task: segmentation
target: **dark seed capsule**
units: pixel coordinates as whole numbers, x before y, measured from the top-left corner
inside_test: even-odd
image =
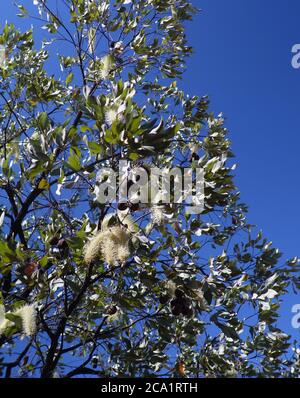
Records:
[[[116,306],[111,306],[107,309],[107,313],[110,315],[114,315],[117,311],[118,310]]]
[[[181,300],[177,298],[175,298],[171,301],[170,305],[171,303],[171,306],[180,306],[181,304]]]
[[[99,358],[96,357],[92,358],[92,365],[93,369],[97,368],[98,364],[98,359]]]
[[[54,236],[49,242],[50,245],[52,246],[56,246],[57,245],[59,241],[58,237]]]
[[[128,204],[126,203],[119,203],[118,205],[118,209],[119,211],[123,211],[127,210],[128,206]]]
[[[46,267],[47,268],[49,268],[53,266],[53,262],[50,260],[48,260]]]
[[[134,212],[139,210],[139,203],[131,203],[130,205],[130,209],[133,213]]]
[[[185,296],[184,292],[180,289],[177,288],[175,291],[175,296],[178,298],[183,298]]]
[[[66,240],[62,238],[62,239],[59,240],[57,244],[57,247],[61,250],[67,250],[68,248],[68,244]]]
[[[161,295],[159,299],[160,303],[162,304],[166,304],[169,300],[169,296],[167,295]]]
[[[184,303],[181,308],[181,311],[183,315],[188,316],[190,313],[190,309],[188,305],[186,304],[188,303]]]
[[[200,157],[197,153],[193,153],[190,158],[190,161],[197,161],[201,158]]]
[[[24,274],[29,277],[31,277],[31,276],[38,267],[38,263],[33,261],[31,262],[27,263],[24,269]]]
[[[181,377],[184,377],[185,375],[185,365],[183,361],[179,361],[176,365],[176,369],[178,373]]]
[[[171,311],[174,316],[179,316],[181,314],[181,310],[180,306],[175,306],[171,308]]]
[[[186,315],[187,317],[192,318],[194,315],[194,311],[192,307],[189,307],[189,308]]]
[[[182,311],[181,304],[180,300],[176,299],[173,299],[170,304],[171,306],[171,310],[173,315],[177,316],[181,314]]]

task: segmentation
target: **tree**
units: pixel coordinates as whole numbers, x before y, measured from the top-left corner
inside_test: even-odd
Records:
[[[35,17],[36,41],[33,30],[22,33],[10,24],[6,24],[0,37],[0,43],[5,51],[0,70],[1,126],[1,170],[0,179],[1,201],[0,269],[1,276],[0,337],[1,350],[0,366],[3,377],[72,377],[86,375],[91,377],[118,376],[144,377],[149,376],[261,376],[272,377],[299,375],[298,350],[293,351],[289,336],[276,326],[282,297],[291,288],[299,288],[299,262],[297,257],[280,266],[280,252],[248,224],[245,217],[248,208],[240,202],[239,193],[233,182],[233,155],[222,115],[215,117],[209,110],[209,98],[186,95],[179,87],[186,59],[192,52],[186,41],[184,26],[197,10],[186,0],[67,0],[59,2],[56,9],[50,1],[34,0],[38,13],[33,14],[19,4],[20,17]],[[185,204],[101,203],[98,199],[103,167],[118,171],[119,160],[126,160],[131,171],[137,168],[149,169],[151,165],[170,170],[173,166],[205,170],[204,211],[200,214],[188,214]]]

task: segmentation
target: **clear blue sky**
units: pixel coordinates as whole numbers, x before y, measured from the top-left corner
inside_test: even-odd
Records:
[[[190,94],[202,95],[209,94],[211,101],[211,108],[216,114],[222,111],[226,119],[238,165],[236,172],[236,182],[242,194],[240,198],[250,206],[249,221],[261,228],[269,239],[284,252],[285,257],[289,258],[300,254],[299,245],[299,234],[300,214],[297,206],[300,194],[299,159],[300,135],[299,113],[300,99],[300,69],[296,70],[291,67],[291,49],[293,45],[300,42],[300,0],[193,0],[193,4],[203,10],[188,27],[188,35],[196,52],[188,64],[188,70],[181,85]],[[1,0],[0,24],[7,20],[28,27],[33,21],[16,19],[12,0]],[[298,337],[299,333],[290,328],[291,305],[300,301],[297,297],[292,296],[285,301],[283,321],[288,332]],[[32,5],[32,1],[25,0],[25,6]]]
[[[238,167],[236,171],[236,182],[241,192],[241,199],[249,205],[249,221],[263,230],[265,235],[283,252],[285,257],[300,256],[299,234],[300,214],[298,207],[300,192],[299,160],[300,140],[300,69],[293,69],[291,65],[291,47],[300,41],[299,17],[300,13],[300,0],[194,0],[193,4],[203,9],[187,30],[195,51],[184,80],[186,90],[194,94],[209,94],[211,101],[211,107],[216,113],[223,112],[226,118]],[[290,334],[299,339],[299,330],[293,330],[290,325],[292,304],[300,302],[298,296],[292,295],[285,298],[282,308],[281,326]]]
[[[249,220],[262,228],[267,236],[289,256],[300,255],[299,244],[299,236],[300,213],[298,207],[300,191],[299,161],[300,131],[299,117],[300,113],[300,69],[296,70],[291,67],[291,49],[294,43],[300,43],[300,31],[299,26],[300,4],[299,0],[194,0],[193,4],[200,6],[203,10],[188,30],[190,39],[196,51],[189,65],[184,84],[187,90],[195,94],[208,94],[211,99],[211,107],[217,113],[222,111],[225,115],[238,165],[236,173],[236,182],[242,193],[242,198],[250,207]]]

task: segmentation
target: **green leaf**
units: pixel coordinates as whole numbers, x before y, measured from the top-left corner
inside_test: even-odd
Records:
[[[49,189],[50,185],[47,181],[48,180],[43,179],[39,182],[38,187],[38,189],[46,190]]]
[[[72,150],[71,149],[71,153],[67,161],[67,166],[70,168],[75,171],[80,171],[81,169],[81,165],[79,156]]]
[[[118,143],[119,141],[119,135],[116,129],[109,129],[111,130],[106,130],[104,138],[107,143],[114,145]]]
[[[37,120],[39,127],[43,130],[45,130],[48,125],[49,121],[48,116],[46,112],[43,112],[39,114]]]
[[[94,155],[99,154],[103,152],[103,147],[99,144],[95,142],[88,142],[88,146],[92,155]]]
[[[67,76],[66,81],[66,85],[68,85],[72,82],[74,77],[74,73],[72,72]]]

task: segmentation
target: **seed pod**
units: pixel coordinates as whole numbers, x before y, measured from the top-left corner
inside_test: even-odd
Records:
[[[200,156],[196,153],[192,153],[192,156],[191,154],[189,161],[190,159],[190,162],[194,161],[198,161],[200,158]]]
[[[185,375],[185,365],[183,361],[179,361],[178,363],[177,361],[176,368],[177,373],[178,371],[179,376],[184,377]]]
[[[140,207],[139,203],[130,203],[130,210],[133,212],[138,211]]]
[[[52,237],[52,238],[49,242],[50,245],[52,246],[56,246],[58,244],[59,240],[60,239],[56,236]]]
[[[57,244],[57,245],[59,249],[66,249],[68,248],[68,244],[66,240],[63,238],[59,240]]]
[[[31,277],[34,272],[38,267],[38,263],[34,261],[31,261],[26,264],[24,269],[24,273],[27,277]]]
[[[173,315],[177,316],[181,314],[181,304],[179,300],[177,299],[173,299],[170,304],[171,306],[171,311]]]
[[[176,306],[175,306],[171,308],[171,311],[174,316],[179,316],[181,313],[181,308]]]
[[[176,290],[175,288],[175,294],[176,298],[182,298],[186,295],[185,294],[181,289],[177,288]]]
[[[127,210],[128,206],[129,207],[128,203],[119,203],[118,205],[118,209],[119,211],[123,211]]]
[[[234,217],[233,215],[232,220],[233,225],[238,225],[239,221],[237,217],[235,215]]]
[[[92,359],[91,364],[92,362],[92,367],[93,369],[97,368],[98,364],[98,357],[96,356],[95,355]]]
[[[190,310],[189,306],[187,302],[184,302],[181,307],[181,311],[184,316],[188,316],[190,314]]]
[[[113,305],[109,307],[108,307],[106,312],[107,312],[108,315],[115,315],[113,314],[117,313],[118,309],[117,306]]]
[[[59,240],[57,244],[57,247],[62,255],[67,255],[69,251],[69,247],[67,241],[63,238]]]
[[[169,296],[165,294],[161,294],[159,300],[162,305],[166,304],[169,300],[170,297]]]
[[[194,315],[194,311],[192,307],[189,307],[186,315],[188,318],[193,318]]]

